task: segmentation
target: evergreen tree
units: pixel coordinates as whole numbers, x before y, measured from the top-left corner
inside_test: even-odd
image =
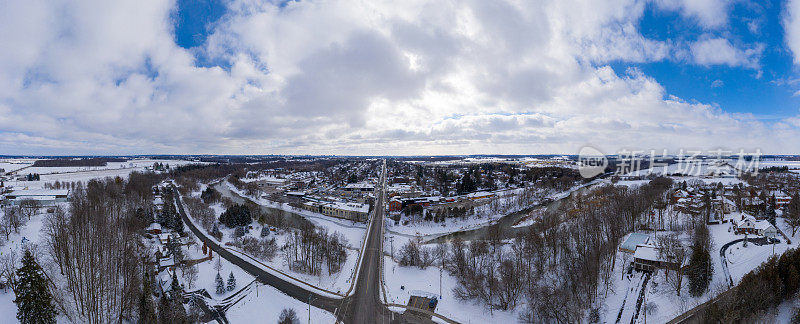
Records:
[[[278,323],[281,324],[295,324],[299,323],[299,320],[294,309],[288,308],[290,309],[283,309],[280,314],[279,316]]]
[[[15,292],[17,297],[14,301],[18,307],[17,318],[22,324],[33,323],[56,323],[55,317],[57,313],[52,301],[53,298],[49,290],[47,282],[41,267],[37,263],[30,250],[25,250],[22,260],[22,267],[17,270],[18,284]]]
[[[238,226],[246,226],[250,224],[252,220],[249,208],[247,206],[240,204],[235,204],[227,209],[220,215],[219,219],[220,223],[224,224],[227,228],[234,228]]]
[[[231,272],[228,279],[227,284],[227,290],[229,291],[233,291],[236,287],[236,280],[232,272]]]
[[[713,263],[710,256],[711,244],[710,234],[707,227],[702,223],[695,228],[694,240],[688,266],[685,272],[689,280],[689,291],[692,296],[697,297],[702,296],[707,290],[713,277]]]
[[[169,301],[164,293],[159,300],[158,309],[158,315],[159,323],[164,323],[162,324],[170,323],[172,319],[170,305]]]
[[[139,319],[138,323],[143,324],[153,323],[157,320],[151,294],[151,285],[149,276],[145,270],[143,278],[143,287],[139,302]]]
[[[181,291],[181,287],[177,277],[177,271],[173,271],[173,276],[171,284],[171,290],[177,294],[178,293]]]
[[[697,297],[701,296],[707,290],[710,283],[713,272],[713,267],[709,252],[704,248],[695,246],[695,247],[689,261],[689,265],[687,271],[689,282],[689,291],[692,296]]]
[[[222,234],[221,231],[220,231],[217,223],[214,223],[213,227],[210,234],[219,240],[222,238]]]
[[[184,225],[180,215],[176,212],[172,214],[171,224],[170,228],[174,229],[175,231],[179,233],[183,233],[184,231]]]
[[[219,273],[217,273],[217,275],[215,279],[216,285],[216,293],[219,294],[224,294],[226,290],[224,281],[223,280]]]

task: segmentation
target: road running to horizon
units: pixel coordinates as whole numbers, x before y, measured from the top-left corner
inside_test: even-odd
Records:
[[[314,306],[331,312],[337,315],[337,321],[350,324],[379,323],[434,323],[430,319],[423,316],[416,316],[413,312],[401,313],[394,313],[383,303],[380,296],[382,281],[382,268],[385,210],[386,165],[384,161],[379,182],[375,204],[367,230],[366,243],[362,252],[353,294],[347,297],[339,299],[324,296],[299,286],[294,283],[278,277],[253,265],[249,262],[232,253],[209,238],[192,223],[185,212],[179,195],[175,195],[175,201],[178,211],[190,230],[220,256],[224,258],[252,275],[260,282],[273,287],[300,301],[309,302]]]
[[[384,161],[379,182],[374,212],[370,221],[367,234],[367,242],[362,253],[362,259],[358,273],[354,294],[349,298],[340,318],[345,322],[354,324],[371,323],[385,323],[400,322],[398,314],[393,314],[380,300],[381,281],[383,250],[383,230],[384,223],[386,170]]]

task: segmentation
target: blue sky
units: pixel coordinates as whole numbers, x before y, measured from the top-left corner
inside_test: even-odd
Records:
[[[646,63],[633,63],[622,60],[607,62],[618,74],[624,74],[627,69],[634,67],[657,80],[670,94],[684,99],[713,104],[728,112],[753,114],[765,119],[777,119],[791,117],[797,114],[800,107],[800,96],[795,96],[796,89],[785,82],[797,77],[792,62],[792,52],[785,46],[784,31],[781,21],[784,4],[780,1],[738,1],[731,4],[729,23],[723,28],[711,30],[697,26],[695,17],[683,17],[679,12],[662,10],[652,3],[647,5],[643,16],[638,22],[638,27],[644,37],[661,41],[689,41],[705,36],[716,36],[725,37],[737,43],[748,44],[764,43],[767,47],[759,57],[760,67],[756,69],[718,65],[704,66],[688,63],[684,60],[668,59]],[[217,22],[228,11],[224,0],[178,0],[174,22],[176,44],[190,50],[203,44]],[[203,54],[195,52],[199,65],[212,65]],[[228,68],[226,62],[215,62],[220,66]],[[288,2],[280,1],[277,6],[284,7]]]
[[[660,82],[669,93],[682,98],[717,104],[724,110],[739,113],[751,113],[769,118],[790,117],[797,114],[800,98],[793,95],[796,90],[782,82],[796,77],[792,64],[792,54],[785,45],[783,25],[781,26],[782,3],[778,1],[766,1],[762,3],[737,2],[733,4],[729,26],[716,31],[708,31],[693,24],[691,19],[685,19],[676,13],[657,10],[650,4],[639,26],[645,37],[659,40],[678,39],[692,39],[707,34],[722,36],[745,44],[764,43],[766,47],[759,59],[761,66],[758,70],[738,67],[688,65],[684,62],[666,61],[643,64],[627,64],[623,62],[614,64],[615,69],[621,70],[631,66],[637,67]],[[755,23],[759,28],[754,32],[748,28],[748,23]],[[723,82],[718,86],[714,85],[717,80]]]
[[[535,3],[513,1],[357,0],[295,1],[210,0],[121,0],[110,2],[91,0],[8,0],[0,22],[7,51],[0,52],[0,154],[127,154],[170,153],[281,154],[510,154],[575,153],[588,144],[611,154],[623,149],[713,150],[718,148],[800,155],[800,77],[800,0],[545,0]]]

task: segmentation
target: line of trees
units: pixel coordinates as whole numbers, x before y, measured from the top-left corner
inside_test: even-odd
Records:
[[[35,167],[83,167],[102,166],[106,166],[108,162],[126,162],[128,159],[116,158],[96,158],[74,159],[68,159],[35,160],[32,166]]]
[[[221,214],[219,218],[219,222],[229,228],[235,228],[241,226],[245,226],[249,225],[252,221],[250,210],[246,205],[242,204],[234,204]]]
[[[787,300],[792,299],[800,289],[800,250],[792,249],[779,256],[774,256],[744,276],[736,286],[726,293],[722,294],[718,300],[707,307],[704,312],[704,322],[727,323],[744,322],[759,322],[763,313]]]
[[[276,255],[278,250],[278,246],[275,238],[260,238],[262,239],[251,237],[241,237],[234,240],[233,245],[241,249],[246,253],[264,261],[271,261]]]
[[[480,302],[489,309],[509,310],[524,305],[519,320],[524,323],[554,322],[559,323],[583,322],[586,309],[598,309],[603,297],[610,291],[616,258],[616,249],[624,235],[632,231],[643,213],[651,211],[656,201],[663,198],[672,183],[669,178],[656,178],[646,185],[635,187],[602,186],[586,194],[580,194],[560,204],[559,208],[544,213],[532,226],[512,240],[510,244],[504,244],[497,232],[487,240],[465,243],[456,238],[451,242],[449,249],[445,247],[428,250],[410,244],[401,248],[399,258],[404,265],[425,267],[426,253],[445,251],[442,257],[433,257],[434,260],[443,260],[442,265],[458,282],[452,293],[459,299]]]
[[[173,230],[180,234],[184,234],[184,226],[183,221],[178,212],[174,202],[174,196],[175,194],[171,188],[168,187],[163,190],[162,195],[163,207],[158,216],[157,220],[164,228],[168,228]]]
[[[136,178],[130,183],[118,178],[89,181],[85,187],[79,184],[73,191],[68,212],[58,208],[45,219],[43,230],[46,250],[52,260],[50,273],[58,287],[55,299],[68,313],[68,317],[75,321],[90,323],[103,323],[135,320],[136,310],[142,291],[142,258],[144,249],[138,234],[147,223],[138,218],[137,211],[152,208],[151,188],[137,185]]]
[[[348,243],[345,237],[341,233],[335,232],[329,235],[327,230],[323,228],[306,227],[298,231],[292,231],[281,248],[285,260],[289,267],[292,271],[308,273],[314,275],[321,275],[324,265],[327,269],[328,274],[336,273],[340,271],[347,258],[346,247]]]

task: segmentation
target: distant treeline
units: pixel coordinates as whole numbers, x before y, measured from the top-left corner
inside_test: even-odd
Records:
[[[773,172],[778,173],[785,172],[789,172],[789,170],[788,166],[769,166],[771,167],[762,168],[758,171],[761,172],[766,172],[764,173]]]
[[[87,159],[60,159],[40,160],[36,160],[33,165],[33,167],[83,167],[102,166],[106,166],[108,162],[126,162],[126,159],[118,158],[89,158]]]

